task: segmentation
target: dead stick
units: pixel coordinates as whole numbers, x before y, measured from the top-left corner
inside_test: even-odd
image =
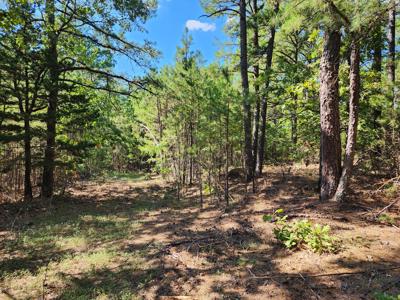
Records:
[[[395,181],[400,179],[400,175],[399,177],[395,177],[388,180],[384,182],[384,183],[380,185],[378,189],[374,191],[375,193],[379,191],[385,186]]]
[[[339,276],[352,275],[368,273],[373,272],[380,272],[394,270],[400,269],[400,265],[395,267],[387,268],[375,270],[367,270],[351,272],[332,273],[318,274],[302,274],[303,277],[313,278],[316,277],[320,277]],[[300,277],[299,274],[287,273],[289,274],[271,274],[263,276],[254,276],[248,279],[263,279],[284,278],[293,278]]]
[[[388,209],[394,205],[399,201],[400,201],[400,197],[398,198],[394,201],[390,203],[390,204],[386,206],[382,209],[376,214],[375,218],[380,217],[378,216],[384,212],[384,211]]]
[[[317,299],[320,299],[319,295],[315,292],[304,277],[300,272],[299,274],[301,278],[302,278],[305,283],[309,288],[314,295],[315,295]]]

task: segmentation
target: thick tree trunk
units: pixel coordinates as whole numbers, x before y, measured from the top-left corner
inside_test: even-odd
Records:
[[[46,143],[41,193],[43,198],[52,198],[54,191],[54,181],[55,159],[55,148],[56,144],[55,142],[56,134],[57,110],[59,86],[58,87],[59,79],[57,40],[57,36],[55,28],[55,0],[46,0],[46,12],[48,23],[48,39],[47,60],[49,71],[49,77],[50,77],[48,89],[49,94],[48,99],[48,107],[46,121],[47,130],[46,135]]]
[[[244,140],[244,159],[246,175],[246,180],[251,181],[253,177],[253,159],[252,150],[251,127],[251,109],[249,95],[248,65],[247,44],[247,31],[246,8],[246,0],[240,0],[240,67],[242,83],[243,111],[243,118]]]
[[[388,78],[391,85],[391,94],[393,106],[397,110],[398,104],[396,100],[395,89],[395,37],[395,20],[396,16],[395,1],[393,0],[390,3],[391,7],[389,11],[388,26],[387,41],[388,39],[388,61],[387,65],[388,69]]]
[[[341,37],[339,29],[327,30],[324,35],[324,47],[320,65],[320,124],[321,128],[320,149],[320,199],[324,201],[333,197],[336,191],[339,181],[341,173],[341,152],[340,129],[339,102],[339,70],[340,48]]]
[[[31,180],[32,166],[31,143],[31,130],[29,116],[27,113],[24,118],[24,169],[25,167],[24,176],[24,201],[28,201],[32,200],[33,196],[32,191],[32,184]]]
[[[350,83],[349,116],[346,149],[342,173],[337,190],[334,197],[334,201],[343,202],[346,196],[349,182],[352,174],[354,157],[357,138],[358,115],[360,94],[360,57],[359,42],[353,39],[351,46],[350,69]]]
[[[267,95],[269,87],[273,53],[275,37],[276,30],[274,24],[270,29],[270,38],[267,45],[266,70],[265,69],[266,74],[265,89],[264,94],[262,98],[261,105],[261,115],[260,134],[258,142],[259,142],[258,151],[257,155],[256,170],[257,174],[261,175],[262,173],[264,160],[265,150],[266,129],[267,119]],[[279,3],[276,1],[274,10],[276,14],[279,9]]]

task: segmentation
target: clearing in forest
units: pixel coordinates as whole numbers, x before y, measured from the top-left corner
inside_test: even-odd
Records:
[[[350,198],[350,204],[339,208],[333,203],[320,204],[316,190],[317,169],[310,167],[294,168],[290,176],[283,176],[279,167],[269,168],[265,177],[257,180],[257,193],[244,196],[244,184],[238,182],[230,187],[234,202],[228,210],[210,196],[203,211],[199,209],[196,188],[186,190],[184,198],[177,202],[175,189],[157,177],[148,180],[136,179],[81,182],[70,189],[50,207],[38,201],[26,208],[21,204],[3,204],[1,208],[0,253],[0,299],[155,299],[167,296],[187,296],[183,299],[380,299],[384,293],[394,295],[400,294],[400,251],[398,206],[392,205],[378,221],[373,215],[400,195],[395,192],[372,193],[381,180],[359,176]],[[332,233],[341,240],[341,248],[335,253],[317,254],[305,249],[289,250],[282,247],[273,234],[274,223],[263,222],[263,215],[272,213],[281,207],[290,221],[306,218],[314,223],[330,225]]]

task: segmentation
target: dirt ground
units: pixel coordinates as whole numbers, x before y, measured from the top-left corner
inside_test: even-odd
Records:
[[[381,299],[383,294],[400,295],[400,241],[399,202],[384,212],[391,222],[374,218],[377,212],[400,196],[398,190],[385,186],[375,193],[385,179],[357,175],[347,204],[339,206],[334,203],[320,203],[318,199],[316,166],[290,168],[278,167],[268,168],[265,176],[257,181],[256,193],[245,193],[245,184],[236,182],[231,187],[232,203],[228,210],[213,197],[206,199],[205,207],[200,209],[196,187],[185,190],[185,198],[177,201],[175,191],[158,177],[147,180],[118,180],[99,182],[82,182],[69,189],[66,195],[51,204],[35,203],[24,211],[19,204],[4,204],[0,209],[0,299],[252,299]],[[341,240],[341,248],[337,253],[320,255],[307,250],[287,250],[278,243],[273,234],[274,224],[262,221],[263,214],[270,214],[281,207],[290,220],[307,218],[314,223],[330,225],[333,234]]]

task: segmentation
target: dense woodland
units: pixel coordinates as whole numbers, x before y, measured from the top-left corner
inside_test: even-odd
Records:
[[[233,214],[246,211],[241,206],[252,201],[273,204],[267,188],[281,189],[296,187],[292,194],[299,196],[308,185],[301,182],[298,188],[294,182],[302,170],[313,170],[313,180],[309,188],[315,203],[313,211],[346,217],[348,207],[366,207],[374,212],[371,228],[381,221],[398,236],[400,185],[400,72],[398,22],[399,1],[393,0],[200,0],[204,13],[201,20],[226,19],[224,31],[231,42],[222,45],[214,62],[205,62],[201,52],[195,50],[190,32],[186,28],[177,47],[174,64],[156,68],[160,54],[156,41],[146,40],[146,22],[157,14],[157,1],[147,0],[108,1],[76,0],[0,1],[0,201],[4,216],[4,232],[23,231],[44,209],[46,218],[57,216],[57,207],[81,205],[72,192],[79,184],[135,174],[144,174],[144,182],[156,178],[165,185],[172,202],[184,203],[190,198],[191,208],[201,212],[213,206],[218,212]],[[274,235],[287,249],[298,248],[302,240],[316,253],[335,253],[339,251],[328,234],[320,233],[327,242],[313,243],[305,237],[294,242],[284,234],[306,228],[307,234],[319,230],[310,223],[287,223],[296,216],[284,215],[291,203],[265,208],[264,221],[274,224]],[[307,292],[273,295],[260,292],[261,299],[370,299],[375,291],[363,291],[363,298],[357,294],[320,294],[318,282],[307,282],[303,277]],[[376,299],[395,299],[400,292],[398,272],[390,276],[398,281],[379,284]],[[131,288],[127,298],[119,294],[125,287],[116,286],[104,292],[107,299],[131,299],[142,287]],[[78,299],[78,295],[57,294],[57,288],[47,294],[44,280],[39,292],[43,299]],[[246,295],[247,288],[230,296],[216,289],[217,296],[202,296],[206,299],[259,299]],[[123,75],[115,70],[117,57],[129,61],[137,72]],[[32,299],[40,296],[32,290],[13,298],[13,287],[1,291],[12,299]],[[9,287],[6,275],[19,268],[0,262],[1,283]],[[1,257],[13,257],[7,242],[15,239],[0,235]],[[368,195],[376,195],[382,202],[359,203]],[[194,235],[189,238],[201,248],[205,238]],[[371,287],[372,276],[360,278],[360,285]],[[91,290],[79,299],[92,299],[101,294]],[[162,289],[148,298],[163,295],[175,295],[172,288],[169,293]],[[132,41],[127,37],[132,31],[143,37]],[[46,271],[57,257],[48,254]],[[249,270],[253,283],[259,281],[254,269]],[[182,245],[170,240],[169,248]],[[390,263],[392,268],[400,266],[398,260]],[[388,255],[400,251],[389,247]],[[142,285],[156,286],[151,280]],[[252,235],[243,229],[247,237]]]

